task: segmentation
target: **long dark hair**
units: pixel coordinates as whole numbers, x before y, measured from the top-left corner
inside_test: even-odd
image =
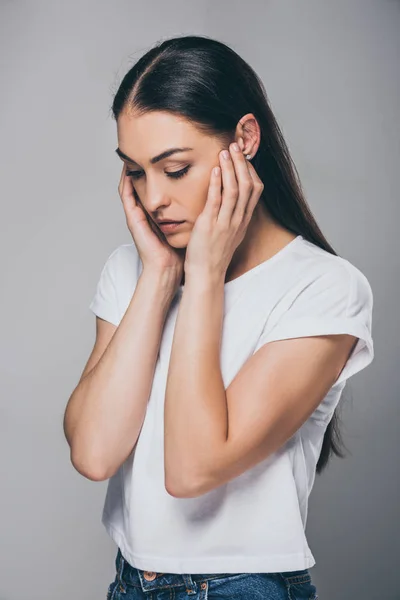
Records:
[[[253,69],[233,50],[223,43],[205,36],[190,35],[166,39],[150,49],[131,67],[122,80],[113,100],[112,114],[116,121],[122,110],[132,108],[137,115],[153,111],[168,111],[185,117],[205,133],[219,137],[226,148],[233,139],[238,122],[246,113],[253,113],[260,127],[261,137],[259,148],[252,162],[265,187],[261,198],[273,219],[295,234],[300,234],[307,240],[334,255],[338,255],[324,237],[305,199],[297,170],[273,113],[262,81]],[[318,474],[325,468],[332,453],[344,459],[343,444],[338,425],[338,417],[336,409],[326,429],[316,470]]]

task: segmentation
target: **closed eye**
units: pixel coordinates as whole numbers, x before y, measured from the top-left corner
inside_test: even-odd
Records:
[[[179,171],[173,172],[165,172],[166,175],[170,178],[177,179],[183,177],[189,170],[191,166],[192,165],[187,165],[186,167]],[[142,177],[143,173],[143,171],[128,171],[127,174],[128,176],[132,177],[132,179],[136,180]]]

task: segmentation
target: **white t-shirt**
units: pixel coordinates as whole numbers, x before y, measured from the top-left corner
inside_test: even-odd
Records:
[[[225,389],[249,357],[264,344],[273,340],[306,336],[348,333],[358,337],[359,341],[336,382],[311,416],[283,447],[268,458],[229,482],[195,498],[179,498],[171,496],[164,487],[163,410],[167,372],[175,323],[183,286],[179,288],[166,318],[147,411],[137,444],[127,459],[109,480],[102,518],[102,523],[129,563],[140,569],[166,573],[209,573],[278,572],[306,569],[315,564],[305,533],[309,495],[313,486],[316,466],[326,428],[338,403],[347,379],[371,363],[374,353],[371,332],[373,297],[370,285],[364,274],[346,259],[333,255],[298,235],[277,254],[225,285],[224,314],[220,360]],[[142,264],[135,243],[118,246],[105,263],[90,308],[96,315],[116,325],[120,323],[133,295]]]

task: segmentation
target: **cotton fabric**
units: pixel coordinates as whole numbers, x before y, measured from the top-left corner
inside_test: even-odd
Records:
[[[372,334],[373,293],[368,280],[360,270],[346,259],[333,255],[299,235],[275,255],[224,286],[224,314],[220,361],[225,390],[248,358],[267,342],[297,337],[347,333],[359,338],[356,347],[335,383],[313,413],[284,446],[268,458],[234,479],[197,498],[176,498],[167,493],[164,484],[163,413],[166,381],[175,323],[184,286],[180,286],[171,304],[164,327],[145,419],[136,445],[127,459],[109,480],[101,521],[128,563],[136,568],[166,573],[269,573],[309,569],[316,562],[307,541],[305,532],[309,496],[313,486],[324,434],[348,379],[369,365],[374,357]],[[135,243],[119,245],[105,261],[90,308],[94,314],[118,326],[127,310],[143,267]]]

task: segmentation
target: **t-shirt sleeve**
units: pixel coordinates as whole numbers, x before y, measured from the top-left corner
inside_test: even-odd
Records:
[[[120,322],[116,280],[117,270],[117,260],[120,247],[117,247],[111,254],[106,261],[101,271],[99,279],[96,288],[94,296],[88,308],[97,316],[117,326]]]
[[[374,352],[372,336],[372,323],[373,293],[367,277],[351,263],[349,267],[332,268],[309,278],[299,290],[294,299],[289,306],[271,327],[267,324],[258,341],[255,351],[268,342],[285,339],[334,334],[349,334],[358,338],[357,343],[334,385],[344,381],[370,364],[374,357]]]

